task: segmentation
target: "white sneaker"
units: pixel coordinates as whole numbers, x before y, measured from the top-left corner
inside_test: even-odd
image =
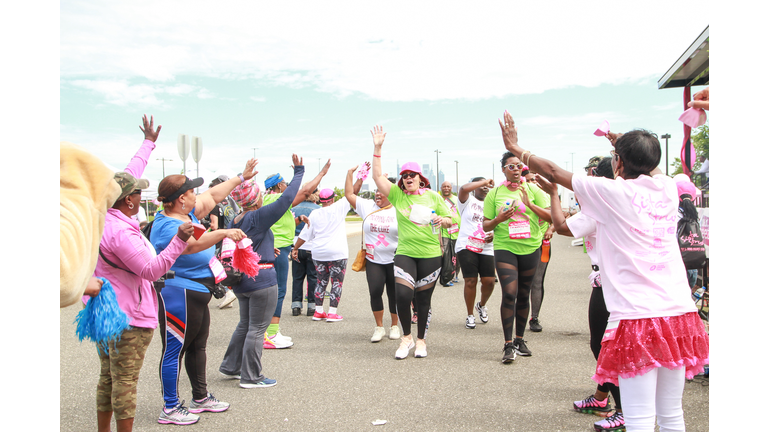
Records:
[[[278,331],[278,332],[275,336],[279,337],[281,339],[285,340],[289,342],[292,341],[292,338],[281,334],[282,333]]]
[[[265,336],[263,348],[268,349],[281,349],[290,348],[294,343],[281,338],[276,338],[277,334],[270,338]]]
[[[485,306],[481,306],[479,302],[478,302],[475,307],[478,313],[480,319],[482,323],[486,323],[488,322],[488,318],[487,307]]]
[[[421,339],[417,339],[416,343],[416,347],[414,351],[414,357],[417,358],[423,358],[427,357],[427,353],[425,340]]]
[[[399,347],[396,352],[395,357],[397,359],[403,359],[407,357],[411,349],[415,347],[415,344],[412,337],[407,340],[405,336],[401,336],[401,343]]]
[[[400,332],[398,325],[394,325],[390,327],[389,339],[394,340],[395,340],[399,339],[401,335]]]
[[[224,298],[220,304],[218,306],[219,309],[222,309],[226,307],[232,307],[232,303],[236,300],[236,296],[234,294],[231,289],[227,289]]]
[[[371,342],[380,342],[386,333],[384,327],[381,327],[377,326],[371,338]]]
[[[475,318],[473,315],[468,315],[465,322],[465,327],[468,329],[473,329],[476,327]]]

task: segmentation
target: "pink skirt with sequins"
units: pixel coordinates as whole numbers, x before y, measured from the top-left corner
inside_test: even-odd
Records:
[[[597,364],[596,372],[592,379],[600,384],[609,382],[619,386],[618,377],[631,378],[638,375],[642,375],[655,368],[662,367],[673,369],[686,368],[686,378],[691,379],[697,374],[703,371],[703,367],[709,363],[709,338],[702,321],[695,311],[680,316],[652,318],[620,321],[613,339],[603,341]]]

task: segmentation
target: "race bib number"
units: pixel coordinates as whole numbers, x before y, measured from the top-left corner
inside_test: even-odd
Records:
[[[459,225],[457,224],[452,224],[447,230],[449,234],[453,234],[458,232],[459,230]]]
[[[469,236],[468,239],[466,248],[471,251],[476,253],[480,253],[483,251],[485,244],[485,240],[477,237]]]
[[[530,230],[530,225],[529,221],[525,220],[512,220],[509,224],[509,235],[510,239],[523,239],[530,238],[531,235]]]
[[[366,252],[366,256],[369,260],[373,260],[374,258],[374,245],[372,244],[367,244],[366,242],[365,247]]]
[[[226,278],[226,273],[222,264],[216,257],[212,257],[209,263],[209,267],[212,271],[215,278],[215,282],[218,283]]]

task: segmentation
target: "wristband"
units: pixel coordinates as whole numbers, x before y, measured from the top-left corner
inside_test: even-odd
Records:
[[[379,155],[375,155],[374,153],[373,157],[380,157],[378,158],[382,157]]]
[[[244,183],[245,181],[244,177],[241,172],[239,175],[238,173],[239,180],[240,178],[241,183]]]

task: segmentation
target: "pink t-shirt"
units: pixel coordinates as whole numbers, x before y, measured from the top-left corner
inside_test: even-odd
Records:
[[[688,285],[685,268],[680,254],[676,233],[678,201],[676,183],[670,178],[660,174],[652,178],[644,175],[632,180],[598,178],[579,174],[572,177],[573,188],[583,212],[595,220],[597,227],[597,249],[604,296],[611,321],[680,315],[696,311]]]

